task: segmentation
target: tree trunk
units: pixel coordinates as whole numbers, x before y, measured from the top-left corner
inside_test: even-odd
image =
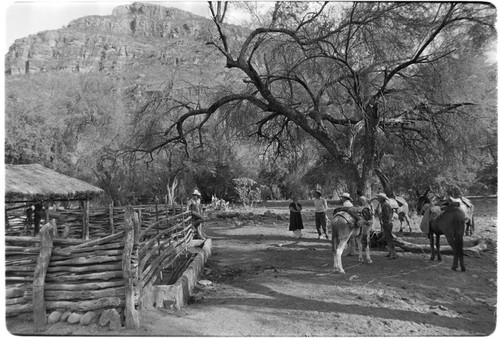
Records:
[[[384,174],[380,168],[376,168],[375,171],[382,185],[384,191],[387,196],[391,198],[395,198],[395,194],[394,193],[392,184],[385,174]]]
[[[394,239],[394,243],[405,251],[415,253],[430,253],[431,251],[429,244],[417,244],[408,242],[400,238],[396,237]],[[464,254],[468,256],[479,257],[482,251],[487,251],[488,247],[484,240],[480,240],[472,247],[464,247],[463,250]],[[440,251],[442,254],[453,255],[453,249],[448,245],[442,244],[440,247]]]
[[[171,185],[167,184],[167,194],[168,204],[172,206],[174,205],[175,197],[175,191],[178,185],[178,174],[176,174],[173,179]]]

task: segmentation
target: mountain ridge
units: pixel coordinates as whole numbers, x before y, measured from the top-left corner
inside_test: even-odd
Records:
[[[179,9],[144,3],[134,3],[129,5],[122,5],[114,8],[111,15],[103,16],[86,16],[73,20],[66,26],[60,29],[44,31],[16,40],[10,47],[5,59],[5,76],[11,76],[44,72],[112,72],[119,71],[145,60],[155,59],[160,63],[170,63],[173,67],[182,64],[217,63],[222,66],[220,58],[214,58],[214,49],[202,48],[210,38],[213,27],[211,20]],[[237,37],[242,28],[231,25]]]

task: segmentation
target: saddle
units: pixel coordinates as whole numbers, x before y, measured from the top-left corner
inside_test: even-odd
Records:
[[[423,209],[423,216],[421,220],[420,228],[421,230],[424,234],[428,234],[431,222],[438,218],[439,216],[443,211],[442,207],[436,205],[426,204]]]
[[[440,200],[438,204],[442,211],[453,209],[459,209],[463,211],[465,215],[466,221],[467,223],[472,219],[473,215],[473,205],[470,200],[464,197],[454,198],[450,196],[446,199]]]
[[[334,215],[342,211],[348,213],[354,220],[355,221],[353,226],[355,227],[359,227],[363,224],[359,221],[371,221],[373,217],[372,211],[367,207],[338,207],[334,209],[333,214]]]
[[[395,196],[394,200],[396,201],[399,207],[405,206],[404,205],[408,203],[405,201],[403,197],[399,196]]]
[[[470,200],[465,197],[461,197],[457,198],[449,197],[450,201],[455,202],[453,203],[458,203],[460,205],[461,203],[465,204],[468,208],[472,208],[473,206],[473,205],[470,201]]]
[[[451,198],[445,199],[440,201],[438,205],[440,206],[442,211],[452,207],[460,207],[460,199],[456,199],[449,197]]]

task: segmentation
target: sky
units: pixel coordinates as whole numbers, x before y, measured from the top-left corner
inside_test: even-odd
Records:
[[[3,38],[2,47],[4,50],[3,56],[7,53],[9,46],[17,39],[46,30],[56,30],[68,25],[73,20],[84,16],[93,15],[111,15],[113,8],[122,5],[130,4],[136,1],[110,0],[106,1],[86,0],[43,0],[21,1],[1,1],[3,19],[2,34]],[[166,7],[175,7],[200,15],[209,16],[207,1],[147,1],[150,3],[157,3]]]

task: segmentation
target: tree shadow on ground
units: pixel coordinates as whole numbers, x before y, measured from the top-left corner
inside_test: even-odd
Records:
[[[252,311],[272,312],[271,308],[282,310],[308,311],[361,316],[367,316],[381,320],[407,320],[413,323],[438,326],[445,328],[454,329],[467,327],[472,332],[487,334],[493,332],[494,326],[494,318],[477,318],[471,319],[460,316],[454,318],[447,316],[438,315],[434,312],[425,313],[414,311],[381,307],[377,304],[369,305],[349,304],[331,301],[324,301],[300,297],[277,291],[259,282],[256,275],[253,279],[244,277],[244,282],[234,284],[239,288],[243,289],[249,294],[258,294],[263,297],[243,297],[225,298],[211,301],[216,302],[222,302],[226,305],[253,307]],[[312,269],[295,272],[288,272],[287,277],[292,282],[306,281],[313,284],[320,281],[311,280],[311,276],[302,272],[312,272]],[[463,304],[456,302],[451,304],[437,299],[433,301],[435,307],[463,308]],[[344,280],[348,277],[341,275],[335,275]],[[321,283],[331,284],[331,281],[325,280]],[[335,276],[331,272],[328,276]],[[277,273],[283,272],[277,269]]]

